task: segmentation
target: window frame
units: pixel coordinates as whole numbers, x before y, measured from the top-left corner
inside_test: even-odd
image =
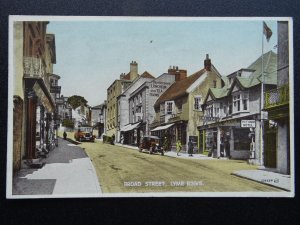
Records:
[[[200,95],[196,95],[194,96],[194,100],[193,109],[196,111],[202,111],[202,107],[201,109],[202,103],[202,96]]]

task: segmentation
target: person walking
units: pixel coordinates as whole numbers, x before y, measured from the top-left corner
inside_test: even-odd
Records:
[[[64,130],[63,136],[64,140],[66,140],[67,134]]]
[[[192,139],[189,139],[188,146],[188,152],[189,156],[193,156],[193,144],[191,140]]]
[[[181,151],[182,147],[182,145],[179,139],[178,139],[176,143],[176,148],[177,156],[179,156],[179,152]]]
[[[114,145],[115,139],[115,135],[113,134],[111,138],[111,145]]]

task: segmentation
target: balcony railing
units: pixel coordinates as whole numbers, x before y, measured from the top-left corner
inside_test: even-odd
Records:
[[[23,64],[24,74],[24,78],[39,78],[43,79],[45,86],[46,84],[47,89],[50,89],[50,86],[49,77],[46,72],[45,70],[45,66],[43,65],[42,60],[41,58],[29,57],[24,57]]]
[[[289,103],[289,87],[288,85],[284,85],[280,87],[279,87],[276,89],[270,90],[266,92],[265,93],[265,109],[267,109],[278,106],[285,105]]]

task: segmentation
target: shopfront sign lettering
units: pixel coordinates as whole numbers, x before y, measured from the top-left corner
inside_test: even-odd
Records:
[[[241,127],[244,128],[255,128],[256,127],[255,122],[255,120],[241,120]]]

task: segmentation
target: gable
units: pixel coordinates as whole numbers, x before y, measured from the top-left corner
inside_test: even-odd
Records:
[[[209,93],[207,100],[206,101],[208,102],[212,100],[213,100],[213,99]]]
[[[235,82],[233,89],[232,87],[232,92],[235,92],[240,90],[241,89],[239,85],[236,83]]]
[[[204,82],[207,77],[207,72],[206,72],[200,76],[195,82],[191,84],[189,88],[185,91],[187,91],[187,93],[191,93],[193,91],[200,85]]]

